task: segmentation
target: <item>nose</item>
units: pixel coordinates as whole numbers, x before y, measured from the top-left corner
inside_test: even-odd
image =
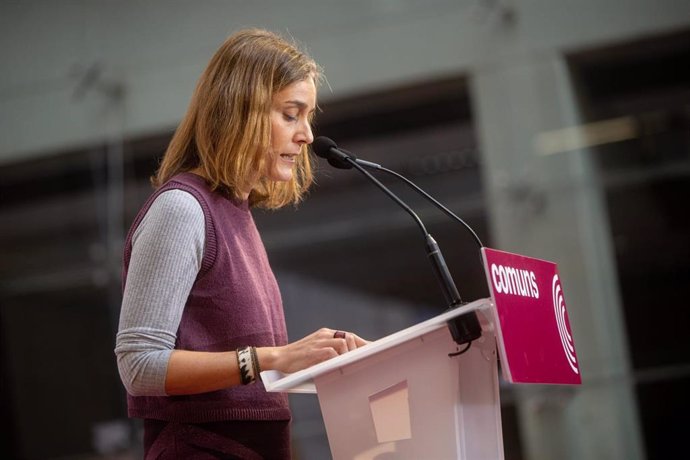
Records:
[[[310,144],[313,142],[314,138],[311,126],[311,124],[307,118],[301,124],[299,129],[296,135],[296,142],[300,144]]]

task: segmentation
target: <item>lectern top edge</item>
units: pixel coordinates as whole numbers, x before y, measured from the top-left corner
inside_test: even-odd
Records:
[[[304,388],[315,378],[352,363],[396,346],[442,327],[446,327],[446,321],[466,313],[490,308],[491,300],[487,298],[477,300],[457,308],[448,311],[415,325],[379,339],[365,346],[292,374],[284,374],[277,372],[262,372],[261,374],[266,390],[270,392],[288,391],[303,392],[310,392]]]

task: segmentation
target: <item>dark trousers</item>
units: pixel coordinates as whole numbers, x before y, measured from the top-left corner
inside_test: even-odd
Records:
[[[145,419],[144,424],[144,456],[146,460],[192,460],[231,459],[252,460],[256,459],[279,460],[291,459],[289,421],[229,421],[192,424]]]

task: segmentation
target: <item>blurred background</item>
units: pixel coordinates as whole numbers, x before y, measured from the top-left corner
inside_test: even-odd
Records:
[[[141,425],[128,417],[113,353],[119,311],[122,241],[132,219],[151,190],[148,181],[188,103],[199,73],[228,34],[247,26],[264,27],[298,39],[324,68],[328,82],[320,88],[316,135],[326,135],[357,155],[403,173],[468,221],[488,246],[558,262],[583,376],[582,387],[501,385],[505,456],[510,460],[675,458],[684,446],[689,406],[690,358],[688,287],[690,283],[690,2],[684,0],[415,0],[171,1],[4,1],[0,3],[0,401],[4,429],[0,430],[0,457],[22,459],[128,459],[141,457]],[[300,207],[255,214],[283,293],[290,337],[294,340],[322,325],[353,330],[373,340],[436,315],[445,308],[412,219],[354,171],[335,170],[320,162],[316,185]],[[380,179],[415,207],[440,245],[465,301],[489,296],[477,249],[467,232],[396,182]],[[295,459],[322,459],[331,456],[315,396],[292,396]]]

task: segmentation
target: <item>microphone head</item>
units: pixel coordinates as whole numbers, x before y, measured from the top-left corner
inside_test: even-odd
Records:
[[[316,155],[322,158],[328,159],[330,155],[331,148],[337,148],[337,144],[331,139],[324,136],[320,136],[315,138],[312,144],[312,148]]]
[[[319,136],[312,142],[312,148],[316,155],[327,160],[330,165],[339,169],[348,169],[352,168],[352,165],[348,158],[355,159],[354,155],[343,149],[339,149],[334,141],[324,136]]]

